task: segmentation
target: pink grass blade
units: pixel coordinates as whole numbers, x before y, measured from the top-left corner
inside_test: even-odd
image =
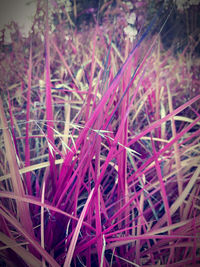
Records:
[[[22,197],[12,193],[8,192],[0,192],[0,197],[3,198],[16,199],[16,200],[35,205],[48,209],[51,211],[56,212],[65,216],[68,218],[69,218],[76,221],[76,223],[79,219],[76,217],[62,210],[55,207],[54,206],[47,203],[46,202],[42,203],[38,198],[27,196]],[[84,227],[85,226],[92,231],[96,232],[95,231],[95,227],[94,229],[92,226],[85,222],[83,222]]]
[[[120,246],[122,246],[129,243],[134,242],[137,240],[155,239],[164,239],[168,240],[168,242],[179,239],[188,238],[196,239],[194,238],[197,238],[192,236],[192,235],[181,234],[173,235],[159,235],[143,234],[145,235],[130,236],[124,237],[108,238],[106,239],[107,243],[107,244],[106,248],[109,249],[116,248]]]
[[[102,197],[100,188],[99,188],[94,200],[95,202],[95,207],[96,231],[96,235],[98,236],[97,243],[97,247],[98,259],[99,265],[105,266],[104,255],[102,258],[103,246],[102,226],[101,221],[101,203]],[[96,137],[97,139],[95,146],[95,180],[98,179],[98,178],[100,174],[100,162],[101,142],[101,136],[99,135]],[[98,129],[100,129],[100,124],[102,120],[103,116],[103,114],[101,111],[100,115],[97,120],[96,127]]]
[[[79,219],[73,236],[70,245],[69,250],[68,250],[66,258],[63,266],[66,267],[70,266],[72,259],[75,248],[77,241],[80,230],[83,223],[84,218],[86,215],[88,208],[89,205],[93,195],[94,191],[94,188],[90,193],[84,207],[82,211]]]
[[[44,232],[44,207],[41,207],[41,228],[40,226],[41,230],[40,228],[41,236],[41,246],[44,250],[45,248],[45,242],[44,237],[45,239]],[[42,190],[41,199],[41,203],[44,204],[45,196],[45,179],[43,182]],[[45,262],[43,257],[42,262],[43,266],[45,266]]]
[[[138,209],[141,215],[138,219],[137,231],[137,235],[141,235],[142,233],[142,223],[144,215],[143,215],[144,203],[145,198],[144,196],[144,192],[141,192],[141,194],[139,202],[139,207]],[[137,264],[141,264],[140,261],[140,249],[141,245],[140,240],[137,240],[136,243],[136,262]]]

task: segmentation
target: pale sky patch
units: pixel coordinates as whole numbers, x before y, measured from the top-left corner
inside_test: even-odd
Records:
[[[27,0],[0,0],[0,30],[5,27],[5,25],[11,23],[9,22],[14,21],[19,25],[21,33],[25,37],[27,37],[32,25],[33,18],[35,14],[37,1]],[[7,29],[6,34],[6,38],[5,42],[8,43],[11,41],[9,32]]]

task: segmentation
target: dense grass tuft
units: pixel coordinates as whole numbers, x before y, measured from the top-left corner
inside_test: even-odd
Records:
[[[125,12],[120,9],[120,0],[115,9],[109,9],[109,2],[101,7],[101,26],[96,19],[92,9],[88,11],[94,18],[94,25],[84,31],[77,31],[68,13],[63,15],[66,23],[57,19],[53,30],[47,4],[43,6],[38,0],[38,9],[34,21],[32,31],[28,38],[22,38],[16,24],[11,51],[2,54],[0,69],[1,75],[0,128],[1,147],[0,158],[0,237],[1,243],[0,256],[6,266],[96,266],[187,266],[200,264],[200,215],[199,202],[200,182],[199,177],[200,148],[199,144],[200,128],[200,112],[199,75],[200,59],[193,53],[198,41],[191,38],[183,51],[175,56],[172,48],[165,51],[160,40],[160,34],[151,34],[161,31],[169,17],[170,12],[160,20],[161,10],[149,21],[149,26],[144,26],[132,42],[126,38],[122,28],[127,27]],[[77,11],[78,7],[74,6],[74,17],[78,16]],[[59,5],[56,4],[54,12],[58,14]],[[114,23],[109,22],[115,17]]]

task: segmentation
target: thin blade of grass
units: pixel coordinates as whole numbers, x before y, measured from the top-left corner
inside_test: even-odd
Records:
[[[15,152],[12,142],[11,136],[10,135],[8,126],[6,118],[3,107],[2,101],[0,98],[0,117],[2,125],[3,130],[3,134],[5,147],[7,159],[10,171],[13,190],[16,195],[19,196],[23,197],[25,196],[24,187],[23,189],[22,179],[20,174]],[[22,223],[25,229],[33,236],[32,222],[31,221],[28,204],[24,203],[21,203],[17,201],[17,214],[19,211],[19,216]]]
[[[39,207],[43,207],[50,210],[51,211],[56,212],[65,216],[76,221],[80,220],[76,217],[68,213],[45,202],[43,204],[38,198],[30,197],[31,196],[24,197],[18,196],[15,194],[7,192],[0,192],[0,194],[1,198],[5,198],[14,199],[27,203],[28,203],[39,206]],[[95,228],[92,227],[92,226],[85,222],[82,223],[91,230],[95,232]]]
[[[163,180],[162,173],[160,165],[158,161],[157,153],[155,147],[155,145],[153,139],[151,139],[152,146],[154,155],[155,165],[158,178],[160,183],[161,193],[161,194],[163,201],[167,216],[167,222],[169,226],[172,224],[172,220],[170,214],[169,204],[168,202],[167,195],[164,182]]]
[[[25,173],[37,170],[48,167],[50,166],[50,162],[48,160],[47,162],[43,162],[41,163],[35,164],[22,168],[19,169],[19,173],[21,174],[25,174]],[[11,173],[8,173],[8,174],[1,176],[0,177],[0,182],[8,179],[11,178]],[[62,164],[64,160],[62,159],[57,159],[59,160],[55,160],[55,164],[57,165]]]
[[[101,214],[101,205],[100,207],[101,201],[101,192],[100,188],[99,188],[94,200],[95,202],[95,208],[96,212],[95,213],[96,225],[97,237],[98,235],[97,244],[98,260],[100,265],[104,266],[104,254],[102,259],[103,247],[103,238],[102,233]],[[101,142],[101,137],[99,134],[97,137],[97,141],[95,145],[95,181],[100,174],[100,160]],[[100,128],[100,124],[103,116],[103,114],[102,112],[98,118],[96,127],[99,129]]]
[[[29,60],[28,79],[28,85],[27,98],[26,117],[26,128],[25,147],[25,167],[31,166],[30,165],[30,153],[29,134],[29,128],[30,114],[31,96],[31,89],[32,71],[32,46],[31,44],[29,55]],[[26,184],[29,195],[30,194],[32,193],[31,176],[30,172],[27,172],[26,175]]]
[[[44,208],[42,205],[41,210],[41,217],[40,215],[41,221],[41,225],[40,229],[41,235],[41,246],[44,250],[45,248],[44,232]],[[43,182],[42,190],[41,199],[41,203],[44,204],[45,192],[45,179]],[[45,263],[44,258],[42,258],[42,265],[45,266],[46,266]]]
[[[49,36],[48,7],[48,1],[46,1],[46,12],[45,17],[46,15],[45,28],[45,62],[46,82],[46,109],[47,129],[47,136],[49,141],[53,144],[54,144],[54,139],[53,126],[54,128],[53,121],[53,113],[52,106],[53,108],[52,101],[51,87],[50,68],[50,51]],[[51,182],[53,183],[53,187],[55,186],[56,182],[56,176],[55,157],[55,152],[50,149],[50,146],[49,148],[49,152],[50,170],[51,174],[53,174],[53,178]]]
[[[12,110],[12,106],[10,98],[10,93],[8,90],[8,97],[9,111],[10,117],[11,131],[14,144],[15,150],[18,158],[19,156],[19,154],[17,146],[17,142],[14,129],[15,129],[14,119]]]
[[[70,266],[72,259],[75,248],[80,230],[83,223],[84,218],[87,212],[88,207],[92,198],[94,192],[94,188],[90,193],[84,207],[82,211],[79,219],[74,233],[71,241],[70,246],[68,250],[66,258],[63,266],[66,267]]]
[[[174,146],[175,160],[176,167],[178,171],[177,174],[177,176],[178,192],[180,196],[183,190],[183,179],[181,171],[181,165],[180,154],[179,147],[177,142],[175,142],[173,146]],[[167,84],[168,99],[169,107],[169,111],[170,113],[174,111],[173,110],[172,98],[169,86]],[[172,134],[173,138],[175,138],[177,133],[176,134],[176,129],[175,120],[172,116],[171,120]],[[180,211],[181,217],[183,214],[183,206],[180,207]]]

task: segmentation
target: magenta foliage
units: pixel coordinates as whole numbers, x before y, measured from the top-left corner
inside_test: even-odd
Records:
[[[127,266],[131,265],[140,266],[178,266],[182,264],[199,263],[199,183],[199,99],[197,74],[200,63],[197,59],[193,67],[189,66],[187,58],[194,59],[188,48],[175,58],[172,54],[172,50],[164,51],[158,34],[152,35],[152,28],[156,26],[156,16],[142,34],[132,42],[123,35],[123,28],[127,26],[125,12],[122,13],[116,28],[114,23],[108,24],[109,19],[120,11],[119,5],[113,12],[109,7],[110,1],[101,7],[106,23],[97,24],[88,31],[70,30],[73,24],[65,8],[61,5],[62,15],[70,25],[67,29],[57,13],[60,5],[52,1],[56,23],[52,26],[53,21],[48,12],[48,4],[38,1],[37,12],[30,37],[24,40],[16,29],[18,44],[13,42],[13,50],[5,61],[10,67],[10,73],[1,63],[1,71],[9,80],[0,82],[8,88],[8,96],[1,108],[3,149],[7,152],[12,148],[11,154],[0,155],[1,180],[0,231],[8,236],[12,242],[29,244],[29,251],[13,249],[12,255],[20,255],[19,264],[26,266],[30,262],[46,266],[45,262],[52,266]],[[1,254],[7,263],[10,250]],[[2,235],[2,244],[8,245],[7,239]],[[16,175],[10,166],[13,159]],[[27,219],[23,212],[23,208],[28,210]],[[25,89],[19,90],[19,84],[24,84]],[[96,9],[88,9],[93,16]],[[141,3],[133,1],[139,8]],[[20,47],[26,47],[24,54]],[[17,70],[12,63],[18,64]],[[40,11],[43,15],[41,24]],[[11,127],[10,134],[7,127]]]

